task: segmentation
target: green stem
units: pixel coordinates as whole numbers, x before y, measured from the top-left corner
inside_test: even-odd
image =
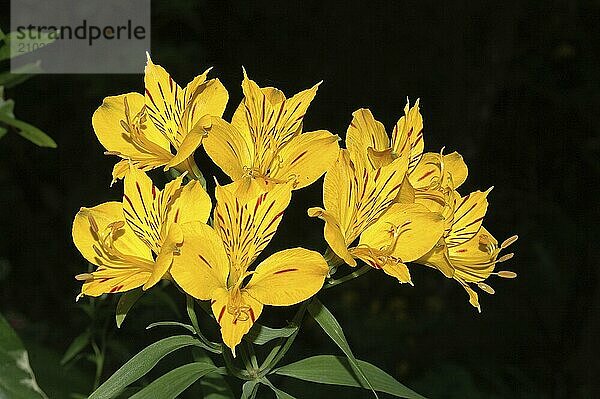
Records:
[[[247,371],[239,368],[234,364],[234,359],[230,350],[224,345],[222,345],[222,353],[225,365],[230,374],[240,379],[247,380],[251,380],[251,379]]]
[[[195,303],[195,299],[189,295],[186,295],[186,307],[188,315],[196,333],[200,340],[206,345],[206,349],[214,353],[221,353],[221,345],[210,341],[203,335],[200,329],[196,313],[194,307]]]
[[[329,279],[324,286],[323,289],[328,289],[358,277],[366,273],[372,269],[372,266],[364,265],[357,270],[345,276],[338,279]]]
[[[278,343],[269,354],[261,366],[259,372],[259,378],[261,378],[268,374],[270,370],[272,370],[288,351],[293,343],[300,329],[299,328],[288,337],[280,339]],[[290,325],[300,326],[310,302],[309,300],[302,303],[291,322]]]
[[[199,181],[202,186],[206,191],[207,187],[207,183],[205,178],[193,159],[189,160],[191,170],[193,174],[193,178]]]

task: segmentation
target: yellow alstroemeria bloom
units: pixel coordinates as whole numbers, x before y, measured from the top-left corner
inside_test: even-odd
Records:
[[[405,263],[417,259],[426,253],[436,244],[443,232],[443,220],[440,214],[430,211],[422,205],[403,203],[398,203],[403,197],[403,188],[407,186],[406,176],[408,169],[410,147],[402,148],[403,153],[387,162],[379,162],[380,157],[374,156],[373,149],[378,143],[385,143],[388,138],[383,126],[373,118],[370,111],[362,109],[355,112],[346,136],[348,150],[341,150],[339,158],[334,165],[327,173],[325,178],[323,200],[325,208],[310,208],[308,212],[310,216],[322,218],[325,222],[324,235],[333,252],[351,266],[356,266],[356,257],[375,268],[380,269],[404,283],[411,282],[409,273]],[[351,249],[351,244],[360,236],[359,244]]]
[[[96,135],[109,154],[116,155],[123,158],[113,169],[113,181],[122,178],[128,170],[130,162],[144,171],[163,166],[167,168],[174,167],[182,172],[187,171],[193,174],[198,170],[193,158],[194,151],[200,146],[211,116],[222,116],[228,100],[228,93],[218,79],[207,80],[208,70],[191,81],[185,88],[181,88],[161,66],[153,64],[149,56],[145,71],[145,95],[133,93],[107,97],[93,115],[92,122]]]
[[[314,295],[322,286],[328,271],[327,263],[319,253],[302,248],[286,249],[270,256],[251,271],[247,270],[274,235],[285,209],[291,198],[291,184],[279,185],[268,191],[252,189],[244,192],[245,196],[238,196],[237,182],[230,185],[216,188],[217,203],[214,212],[214,228],[199,222],[182,224],[183,244],[174,259],[171,271],[172,277],[183,290],[197,299],[210,301],[215,318],[220,325],[223,341],[235,353],[235,348],[261,314],[264,305],[287,306],[301,302]]]
[[[124,179],[124,196],[122,202],[107,202],[91,208],[82,208],[77,214],[73,223],[72,233],[74,242],[81,254],[91,263],[99,267],[94,272],[81,274],[75,277],[84,282],[80,296],[98,296],[105,293],[114,293],[127,291],[141,286],[147,290],[168,274],[174,254],[178,252],[183,236],[178,224],[194,221],[207,222],[211,208],[210,198],[199,182],[193,181],[182,187],[182,177],[168,183],[162,191],[156,188],[148,176],[143,171],[131,166]]]
[[[271,185],[293,181],[295,190],[311,184],[327,171],[337,157],[339,149],[338,137],[325,130],[302,133],[303,118],[318,89],[318,84],[287,99],[281,91],[271,87],[261,88],[253,81],[249,79],[244,70],[244,78],[242,84],[244,98],[236,110],[230,123],[220,118],[214,117],[204,142],[204,148],[213,161],[234,181],[252,178],[267,188]]]
[[[487,196],[490,190],[485,192],[477,191],[461,197],[457,192],[453,192],[453,198],[448,208],[452,211],[446,217],[449,226],[444,236],[431,251],[416,262],[436,268],[444,273],[447,277],[455,279],[462,285],[469,295],[469,302],[481,312],[477,293],[471,288],[470,284],[474,284],[485,292],[494,293],[493,289],[484,282],[490,275],[495,274],[501,277],[512,278],[517,277],[514,272],[504,271],[493,273],[496,264],[512,258],[512,252],[499,258],[500,251],[516,241],[517,235],[506,240],[499,246],[497,240],[481,225],[488,207]]]

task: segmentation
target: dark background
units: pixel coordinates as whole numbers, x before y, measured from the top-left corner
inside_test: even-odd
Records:
[[[519,273],[517,280],[491,280],[497,293],[492,297],[482,293],[483,314],[476,314],[460,285],[429,269],[415,265],[411,269],[416,287],[402,286],[376,271],[321,296],[342,323],[356,355],[377,365],[429,398],[600,398],[597,381],[600,296],[597,261],[600,85],[600,4],[595,1],[447,1],[348,2],[337,4],[320,1],[286,2],[223,2],[217,7],[206,1],[153,2],[152,51],[154,61],[164,66],[181,85],[211,65],[230,93],[227,118],[241,99],[241,65],[262,86],[274,85],[289,95],[324,80],[305,120],[305,131],[323,128],[343,136],[354,110],[366,106],[389,128],[400,117],[406,98],[421,98],[427,151],[460,151],[471,171],[463,191],[495,187],[485,226],[501,240],[517,232],[521,238],[513,248],[518,254],[505,266]],[[57,363],[70,341],[89,326],[89,299],[74,304],[80,286],[72,277],[88,267],[71,242],[71,221],[78,208],[121,197],[121,185],[108,189],[114,158],[105,156],[91,128],[91,115],[105,96],[143,89],[142,75],[41,75],[7,92],[16,102],[16,115],[43,129],[58,142],[58,150],[40,149],[12,133],[0,140],[0,309],[26,342],[40,385],[53,397],[68,397],[68,392],[90,392],[94,366],[82,358],[64,368]],[[112,324],[113,299],[95,305],[94,327],[106,330],[108,346],[104,378],[143,346],[174,331],[144,331],[144,326],[156,320],[184,319],[182,298],[166,286],[136,308],[119,332]],[[270,250],[298,245],[323,250],[322,222],[307,218],[305,208],[321,204],[321,182],[296,194]],[[366,392],[276,380],[278,385],[298,397],[368,397]],[[321,331],[308,324],[288,362],[303,354],[338,353]],[[282,326],[290,311],[270,309],[263,320]],[[200,168],[225,180],[200,150],[197,157]],[[8,13],[2,13],[0,24],[8,31]]]

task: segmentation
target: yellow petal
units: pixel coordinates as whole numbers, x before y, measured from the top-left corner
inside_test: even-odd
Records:
[[[149,56],[148,57],[144,78],[145,84],[145,103],[148,113],[150,119],[158,130],[165,136],[173,146],[177,148],[183,139],[183,134],[180,130],[180,122],[175,115],[182,115],[186,105],[176,100],[183,89],[175,82],[164,68],[153,63]]]
[[[495,265],[495,261],[499,252],[498,241],[484,228],[482,227],[473,238],[457,246],[449,248],[449,258],[456,270],[456,276],[467,282],[479,282],[485,280],[493,272]]]
[[[196,149],[201,145],[203,140],[208,134],[206,130],[211,126],[211,116],[203,116],[196,124],[185,136],[181,144],[177,150],[177,154],[165,165],[165,171],[172,167],[175,167],[181,164],[191,157],[193,160],[193,155]]]
[[[435,268],[442,272],[446,277],[450,278],[454,277],[455,273],[455,269],[449,259],[448,249],[443,239],[440,240],[429,252],[415,262]]]
[[[120,266],[124,265],[123,260],[109,256],[102,252],[99,243],[103,235],[110,230],[109,225],[124,221],[122,204],[118,202],[107,202],[91,208],[82,208],[77,214],[74,220],[72,230],[72,234],[75,245],[81,253],[89,262],[98,266]],[[119,234],[114,241],[114,247],[120,252],[129,255],[135,256],[150,262],[154,261],[153,260],[150,250],[133,232],[127,225],[123,225],[119,230]]]
[[[143,289],[146,290],[150,288],[160,281],[168,272],[172,264],[173,260],[174,254],[179,253],[179,248],[183,242],[183,233],[181,229],[177,224],[174,224],[169,227],[168,233],[160,248],[160,252],[156,257],[154,269],[148,281],[144,284]]]
[[[252,140],[248,132],[244,130],[240,130],[222,119],[214,117],[211,121],[211,126],[208,131],[208,135],[204,138],[203,143],[205,150],[212,160],[234,181],[239,179],[246,174],[247,168],[251,167],[253,162],[253,149]]]
[[[102,104],[94,113],[92,120],[94,130],[99,140],[108,152],[128,159],[139,167],[148,170],[165,164],[172,156],[170,152],[169,143],[147,118],[147,116],[143,110],[144,106],[144,97],[136,92],[105,98]],[[115,178],[123,177],[123,173],[112,173]],[[123,172],[122,167],[118,170]]]
[[[321,208],[316,207],[308,209],[308,215],[311,217],[317,217],[321,219],[325,222],[324,231],[324,237],[328,244],[335,254],[344,260],[350,266],[355,267],[357,264],[351,253],[348,250],[347,246],[348,244],[339,225],[339,223],[331,213]]]
[[[412,281],[408,267],[404,263],[398,262],[391,263],[387,263],[382,269],[385,273],[397,279],[401,283],[408,283],[412,285]]]
[[[337,158],[339,150],[338,137],[324,130],[301,134],[291,139],[281,150],[277,162],[279,167],[272,172],[270,176],[275,179],[285,181],[295,181],[295,189],[299,189],[310,185],[326,172]]]
[[[442,169],[442,156],[437,153],[424,153],[417,165],[416,164],[409,174],[409,178],[410,182],[415,189],[426,189],[430,188],[440,181]]]
[[[405,177],[399,192],[395,200],[398,203],[411,204],[415,202],[415,196],[416,196],[414,187],[410,183],[408,177]]]
[[[244,273],[246,269],[262,251],[274,235],[285,210],[291,200],[291,184],[279,185],[269,191],[265,191],[257,195],[242,197],[236,195],[237,183],[229,186],[217,186],[215,193],[217,202],[214,213],[214,228],[221,237],[232,265],[231,278],[234,282]]]
[[[115,164],[113,168],[112,175],[113,179],[111,183],[111,184],[116,182],[118,180],[124,178],[124,177],[127,173],[132,162],[128,159],[123,159]]]
[[[163,225],[166,219],[167,213],[167,209],[170,205],[181,183],[181,178],[175,180],[169,183],[162,192],[155,187],[149,177],[142,171],[132,166],[124,179],[124,186],[123,209],[125,219],[130,227],[143,242],[157,254],[160,253],[160,248],[163,238]]]
[[[329,271],[326,261],[319,253],[302,248],[294,248],[278,252],[270,256],[257,267],[250,281],[245,288],[249,295],[258,301],[264,304],[278,306],[290,306],[308,299],[320,290]]]
[[[394,204],[373,224],[361,234],[359,245],[388,252],[392,256],[404,262],[411,262],[421,257],[431,250],[442,236],[444,229],[443,219],[439,213],[430,212],[427,208],[418,204]]]
[[[198,124],[201,119],[210,116],[221,117],[225,109],[228,99],[228,92],[218,78],[206,81],[202,81],[206,76],[207,72],[196,78],[188,84],[185,90],[185,99],[180,99],[185,105],[185,110],[183,116],[183,127],[186,134]]]
[[[325,208],[330,214],[340,222],[346,218],[344,216],[350,214],[352,211],[348,206],[350,199],[350,181],[354,179],[355,173],[355,168],[351,160],[347,149],[340,150],[336,161],[328,171],[325,176],[323,188],[323,201]]]
[[[170,273],[178,285],[188,294],[200,300],[207,300],[211,298],[216,289],[227,288],[227,282],[229,271],[229,260],[226,254],[222,241],[216,232],[208,225],[198,222],[193,222],[180,225],[183,235],[183,244],[179,248],[179,254],[174,256]]]
[[[286,98],[283,92],[273,87],[265,87],[260,89],[272,105],[276,105],[286,100]]]
[[[393,152],[399,156],[404,153],[407,148],[409,149],[408,153],[409,161],[409,171],[413,170],[419,162],[424,149],[423,132],[423,119],[420,113],[419,106],[419,100],[417,100],[414,106],[411,108],[408,101],[404,109],[405,115],[400,118],[396,124],[392,132]]]
[[[468,170],[467,166],[464,161],[462,156],[458,152],[454,152],[443,156],[444,167],[444,171],[450,175],[454,189],[459,187],[466,181],[468,174]]]
[[[445,242],[451,247],[458,245],[473,238],[480,228],[484,217],[487,210],[488,202],[486,198],[489,190],[485,192],[477,191],[469,194],[457,200],[454,210],[451,231]]]
[[[101,268],[90,274],[94,277],[85,281],[82,287],[81,295],[95,297],[109,293],[122,293],[142,286],[149,278],[151,274],[148,270],[135,268]]]
[[[177,223],[182,224],[194,221],[198,221],[204,223],[208,221],[212,207],[211,200],[209,195],[198,181],[194,180],[188,183],[180,189],[174,195],[173,201],[169,208],[166,225],[169,226],[173,223]]]
[[[260,315],[262,311],[263,305],[254,299],[244,290],[231,293],[224,289],[219,289],[214,292],[212,300],[212,310],[215,317],[221,328],[221,333],[223,341],[235,354],[235,348],[241,342],[242,338],[249,330]]]
[[[382,123],[375,120],[370,110],[366,109],[359,109],[353,113],[353,118],[348,128],[346,135],[346,145],[353,161],[360,163],[362,167],[372,168],[376,167],[368,156],[368,149],[371,148],[377,151],[387,150],[390,146],[389,138]]]

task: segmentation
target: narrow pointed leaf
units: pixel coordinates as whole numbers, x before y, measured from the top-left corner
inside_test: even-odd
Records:
[[[202,389],[203,399],[236,399],[229,385],[221,373],[214,372],[207,375],[200,380],[200,385]],[[207,352],[199,348],[193,350],[193,357],[195,362],[203,362],[214,366],[212,359],[208,356]]]
[[[287,365],[275,370],[274,374],[286,376],[317,383],[355,387],[366,388],[357,378],[348,359],[340,356],[326,355],[320,355],[300,360],[300,361]],[[391,376],[377,367],[367,362],[358,360],[359,365],[373,386],[375,390],[393,395],[399,398],[414,399],[425,399],[424,397],[413,391],[396,380]]]
[[[249,341],[257,345],[263,345],[275,339],[280,338],[286,338],[292,335],[299,328],[295,327],[287,327],[276,329],[264,326],[256,322],[245,337]]]
[[[14,127],[18,130],[18,134],[35,144],[41,147],[57,148],[57,146],[55,141],[39,129],[34,126],[22,121],[12,118],[5,114],[0,114],[0,121],[6,124]]]
[[[361,369],[357,360],[352,352],[344,334],[342,327],[332,314],[317,298],[313,298],[307,309],[311,315],[342,351],[347,357],[353,369],[356,373],[358,378],[373,392],[375,397],[379,397],[367,377]]]
[[[167,399],[174,399],[195,382],[206,375],[217,370],[216,366],[205,363],[197,362],[179,367],[163,375],[135,394],[130,397],[130,399],[152,399],[156,398]]]
[[[196,332],[193,326],[186,324],[174,321],[165,321],[161,322],[158,322],[152,323],[145,328],[149,329],[160,326],[171,326],[182,327],[195,334]]]
[[[150,345],[141,351],[126,363],[119,369],[95,391],[90,395],[89,399],[105,399],[117,397],[122,390],[146,374],[165,356],[174,351],[189,346],[199,346],[200,342],[196,338],[186,335],[179,335],[166,338]]]
[[[65,352],[61,361],[61,365],[64,365],[70,361],[84,349],[89,345],[90,339],[92,335],[90,330],[86,330],[86,331],[75,338],[69,346]]]
[[[268,379],[264,378],[261,381],[266,385],[270,387],[273,391],[275,394],[277,399],[296,399],[294,396],[290,395],[283,391],[275,387]]]
[[[258,382],[254,380],[250,380],[250,381],[245,382],[242,387],[242,392],[241,399],[253,399],[256,395],[256,393],[258,389]]]
[[[0,398],[47,399],[47,397],[38,386],[29,362],[28,354],[18,336],[0,313]]]
[[[116,324],[118,328],[120,328],[127,314],[133,306],[143,294],[145,292],[140,288],[138,288],[133,290],[125,292],[119,299],[116,309]]]

